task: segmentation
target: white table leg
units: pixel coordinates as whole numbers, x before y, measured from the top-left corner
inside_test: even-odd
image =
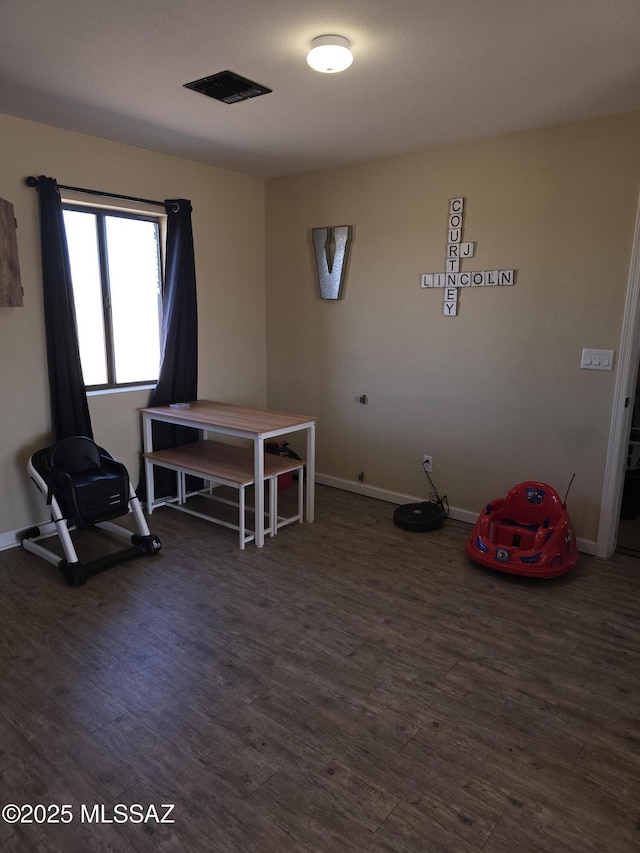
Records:
[[[314,518],[315,504],[315,422],[307,430],[306,470],[306,522],[313,522]]]
[[[154,474],[152,462],[145,457],[145,474],[147,497],[147,511],[150,516],[152,513],[155,499],[154,484]],[[143,448],[145,453],[152,452],[153,448],[152,427],[152,419],[145,414],[143,416]]]
[[[261,435],[256,435],[254,442],[254,482],[255,504],[255,518],[254,522],[255,538],[255,544],[258,548],[263,547],[264,543],[264,474],[264,440]]]

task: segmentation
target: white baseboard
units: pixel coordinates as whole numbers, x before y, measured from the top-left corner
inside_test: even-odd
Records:
[[[18,537],[18,531],[10,531],[6,533],[0,534],[0,551],[6,550],[15,547],[20,544]]]
[[[415,496],[399,493],[362,483],[317,473],[316,478],[316,483],[399,505],[410,503],[419,503],[425,500],[424,496]],[[449,507],[449,517],[470,524],[475,524],[479,513],[459,508]],[[0,551],[19,546],[21,529],[0,534]],[[578,537],[577,542],[579,550],[585,554],[596,555],[596,542]],[[41,522],[38,526],[42,528],[49,526],[51,522]]]
[[[395,492],[387,490],[356,481],[352,481],[317,473],[316,478],[316,483],[363,495],[396,504],[419,503],[425,500],[424,496],[419,497]],[[474,525],[478,517],[478,513],[464,509],[449,506],[449,516],[453,519]],[[587,554],[596,555],[596,542],[578,537],[577,544],[580,551]]]
[[[576,537],[576,541],[579,551],[591,555],[596,555],[597,542],[579,537]]]
[[[416,496],[399,493],[372,486],[359,482],[347,480],[323,474],[316,474],[316,483],[344,490],[396,504],[418,503],[426,501],[424,496]],[[472,524],[477,521],[477,514],[466,510],[450,507],[449,514],[451,518]]]
[[[20,535],[28,527],[24,527],[17,530],[7,532],[0,535],[0,552],[20,545]],[[35,525],[31,525],[31,527],[39,526],[42,535],[47,536],[56,533],[55,526],[50,520],[41,522]]]

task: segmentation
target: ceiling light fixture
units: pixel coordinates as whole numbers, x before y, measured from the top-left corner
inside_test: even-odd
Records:
[[[347,38],[335,35],[325,35],[313,39],[311,43],[311,49],[307,57],[307,62],[314,70],[324,73],[334,73],[342,71],[349,67],[353,61],[353,56],[350,50],[350,44]]]

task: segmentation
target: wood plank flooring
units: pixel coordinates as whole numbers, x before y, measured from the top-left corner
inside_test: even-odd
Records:
[[[1,851],[64,853],[351,853],[640,853],[640,561],[620,554],[605,562],[584,556],[573,574],[553,581],[521,580],[472,566],[463,552],[469,526],[452,521],[430,534],[409,533],[392,526],[393,505],[318,486],[316,523],[288,527],[259,549],[238,550],[235,532],[163,508],[149,522],[163,542],[161,554],[114,568],[73,590],[47,563],[18,549],[0,553],[0,804],[70,804],[73,821],[53,824],[0,822]],[[172,822],[113,822],[116,804],[160,807],[173,803]],[[89,822],[94,805],[104,807],[104,822]],[[91,555],[93,534],[75,540]]]

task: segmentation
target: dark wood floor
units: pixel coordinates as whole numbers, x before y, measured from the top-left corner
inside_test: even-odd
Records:
[[[1,851],[258,853],[312,851],[541,853],[640,852],[640,562],[619,554],[608,563],[584,556],[571,576],[544,582],[516,579],[471,566],[463,552],[468,526],[452,521],[431,534],[406,533],[391,524],[392,505],[319,486],[316,523],[284,529],[262,549],[238,550],[235,533],[165,509],[153,514],[150,527],[164,540],[161,554],[112,569],[74,590],[64,584],[54,567],[17,549],[0,554],[0,798],[3,803],[72,805],[72,823],[0,824]],[[97,803],[109,820],[115,804],[148,806],[174,803],[173,824],[147,823],[90,823],[85,819]]]

